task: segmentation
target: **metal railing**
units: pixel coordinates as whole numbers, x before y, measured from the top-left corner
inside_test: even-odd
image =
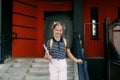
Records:
[[[74,62],[74,80],[79,80],[79,75],[78,68],[78,64]]]
[[[117,19],[111,23],[110,22],[110,18],[106,18],[106,25],[107,23],[106,27],[107,31],[106,29],[106,38],[107,36],[106,42],[107,48],[105,49],[108,49],[107,52],[108,66],[107,64],[108,69],[107,71],[108,77],[107,75],[107,80],[120,80],[120,75],[119,77],[120,69],[120,50],[119,52],[120,47],[119,42],[120,44],[120,36],[119,38],[120,30],[120,19]]]
[[[74,66],[76,67],[77,64],[77,69],[75,70],[75,74],[79,73],[78,74],[78,76],[76,76],[75,80],[77,79],[80,80],[89,80],[89,78],[87,68],[87,62],[85,58],[84,49],[82,47],[82,42],[80,34],[76,33],[74,33],[74,38],[73,42],[74,40],[73,44],[73,48],[74,56],[83,60],[83,61],[82,65],[81,63],[76,63]]]
[[[108,65],[108,80],[120,80],[120,75],[119,77],[120,73],[120,61],[116,60],[109,60]]]

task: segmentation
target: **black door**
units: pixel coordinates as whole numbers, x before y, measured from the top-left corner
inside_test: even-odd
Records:
[[[0,9],[0,63],[4,62],[5,59],[12,56],[12,12],[13,10],[12,5],[13,1],[11,0],[0,0],[0,6],[1,4]]]
[[[72,21],[73,23],[72,18],[72,12],[68,11],[59,11],[61,12],[57,11],[46,11],[45,14],[44,19],[45,17],[44,31],[44,36],[45,42],[52,37],[53,37],[52,29],[52,25],[54,21],[58,21],[62,23],[65,27],[65,32],[64,30],[63,37],[64,37],[68,39],[70,44],[70,48],[72,46],[73,32],[73,25]]]

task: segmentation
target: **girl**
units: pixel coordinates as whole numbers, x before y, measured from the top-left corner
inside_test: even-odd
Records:
[[[49,67],[50,76],[50,80],[67,80],[67,63],[65,57],[66,59],[66,53],[68,56],[69,57],[75,62],[79,62],[82,63],[82,60],[80,59],[75,58],[72,54],[70,50],[68,41],[62,37],[62,34],[65,29],[64,25],[59,22],[54,22],[52,26],[53,34],[53,38],[47,41],[46,45],[48,50],[49,50],[50,55],[46,54],[45,55],[44,57],[49,60],[50,60]]]

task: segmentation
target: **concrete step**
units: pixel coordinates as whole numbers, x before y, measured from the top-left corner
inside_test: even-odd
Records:
[[[41,68],[43,69],[37,68],[29,68],[28,73],[37,74],[39,74],[44,75],[42,74],[46,75],[44,74],[50,75],[48,73],[50,72],[48,71],[50,70],[46,69]]]
[[[43,69],[37,68],[29,68],[27,72],[28,73],[35,74],[39,74],[44,75],[42,74],[47,75],[45,74],[49,75],[49,70],[44,68],[45,69],[41,68]],[[68,75],[72,74],[73,76],[74,72],[73,70],[72,70],[68,70]]]
[[[48,69],[49,63],[49,61],[44,59],[34,59],[33,63],[32,64],[30,69],[29,67],[28,73],[26,74],[28,74],[25,79],[26,80],[30,80],[28,79],[33,80],[38,80],[36,79],[41,80],[49,80],[49,69],[48,71],[49,67]],[[67,58],[68,69],[67,67],[68,71],[68,78],[69,80],[73,80],[74,76],[73,77],[74,71],[74,65],[72,60],[68,59]],[[29,77],[30,76],[32,77]]]
[[[29,74],[25,76],[25,80],[49,80],[49,76],[45,75],[44,76],[42,75],[43,76],[39,75],[33,74]],[[73,76],[69,76],[68,75],[67,80],[74,80],[74,77]]]
[[[0,80],[49,80],[49,69],[48,71],[49,67],[48,69],[49,63],[49,61],[45,59],[41,58],[13,58],[15,59],[7,60],[6,61],[4,64],[0,64]],[[68,71],[68,80],[75,80],[73,79],[74,77],[74,65],[72,60],[68,59],[67,58],[68,69],[67,67]]]
[[[31,68],[48,68],[49,67],[49,63],[43,63],[45,62],[41,63],[32,63]],[[73,63],[68,63],[67,69],[68,68],[72,69],[74,65]]]

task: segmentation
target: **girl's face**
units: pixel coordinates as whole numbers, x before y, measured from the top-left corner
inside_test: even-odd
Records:
[[[61,37],[63,32],[63,27],[61,25],[57,25],[53,30],[54,36],[57,37]]]

